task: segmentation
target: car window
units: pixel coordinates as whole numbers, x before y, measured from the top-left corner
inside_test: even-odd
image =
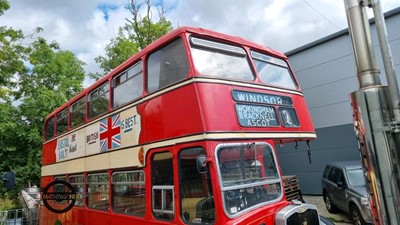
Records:
[[[338,168],[333,167],[329,170],[328,179],[329,180],[337,184],[337,183],[341,182],[344,185],[346,185],[346,181],[344,176],[343,171]]]
[[[323,173],[323,177],[326,178],[328,177],[328,173],[330,168],[330,166],[326,166],[324,172]]]
[[[356,186],[365,186],[365,180],[364,176],[363,171],[362,169],[354,169],[356,170],[351,170],[347,171],[348,181],[349,179],[349,185]]]
[[[328,179],[329,180],[335,183],[337,183],[338,179],[338,174],[339,170],[336,168],[332,167],[329,172]]]
[[[343,172],[344,171],[338,170],[338,177],[337,181],[339,181],[336,183],[340,182],[344,185],[346,185],[346,182]]]

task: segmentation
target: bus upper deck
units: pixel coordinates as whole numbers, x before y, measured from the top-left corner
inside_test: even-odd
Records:
[[[44,144],[45,149],[53,151],[55,147],[60,148],[75,137],[86,136],[78,148],[89,153],[94,141],[99,139],[100,152],[125,146],[140,145],[168,139],[193,136],[206,139],[271,138],[280,143],[315,139],[315,132],[303,96],[284,55],[256,44],[241,39],[202,29],[183,27],[164,36],[127,61],[52,113],[47,117],[44,138],[49,141]],[[44,165],[55,162],[54,158],[43,161]],[[54,136],[59,140],[54,145]],[[62,159],[68,156],[57,157]]]
[[[283,224],[292,215],[317,219],[316,209],[310,205],[296,206],[285,201],[282,183],[282,177],[275,151],[275,144],[313,140],[316,135],[300,88],[284,55],[273,50],[242,39],[198,28],[183,27],[169,33],[145,48],[53,112],[46,118],[42,158],[42,187],[57,179],[68,181],[80,191],[80,203],[62,218],[45,211],[50,225],[56,219],[69,222],[89,223],[94,218],[101,224],[123,224],[134,220],[136,224],[158,223],[163,224],[242,224],[279,222]]]

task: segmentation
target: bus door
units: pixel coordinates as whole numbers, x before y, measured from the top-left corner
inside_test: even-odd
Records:
[[[175,214],[174,189],[174,181],[173,160],[173,156],[171,152],[167,151],[163,152],[156,152],[151,155],[151,172],[152,180],[151,178],[152,186],[151,194],[152,196],[152,215],[155,220],[163,221],[165,222],[174,220]]]
[[[189,224],[213,224],[215,220],[215,207],[212,186],[208,163],[205,160],[207,159],[205,150],[201,147],[185,148],[179,152],[179,159],[178,163],[180,184],[179,185],[180,194],[181,218],[184,223]]]

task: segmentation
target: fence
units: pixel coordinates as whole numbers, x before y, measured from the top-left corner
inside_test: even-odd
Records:
[[[5,211],[0,211],[0,225],[39,225],[39,211],[38,207],[33,209],[20,209]]]

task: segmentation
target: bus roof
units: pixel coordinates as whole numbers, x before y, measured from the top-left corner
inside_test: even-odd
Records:
[[[97,88],[103,83],[107,80],[116,75],[117,75],[129,67],[132,63],[136,61],[143,56],[149,53],[163,45],[167,43],[171,40],[184,34],[196,34],[203,37],[207,37],[216,39],[220,39],[220,41],[225,41],[239,44],[243,46],[249,47],[253,49],[265,51],[277,57],[287,59],[287,58],[284,54],[267,47],[242,38],[237,36],[233,36],[209,30],[203,28],[185,27],[180,27],[169,32],[150,44],[142,50],[135,54],[130,57],[124,62],[92,84],[88,87],[83,90],[77,95],[69,100],[65,103],[56,109],[46,117],[46,120],[54,116],[65,108],[72,103],[83,97]]]

